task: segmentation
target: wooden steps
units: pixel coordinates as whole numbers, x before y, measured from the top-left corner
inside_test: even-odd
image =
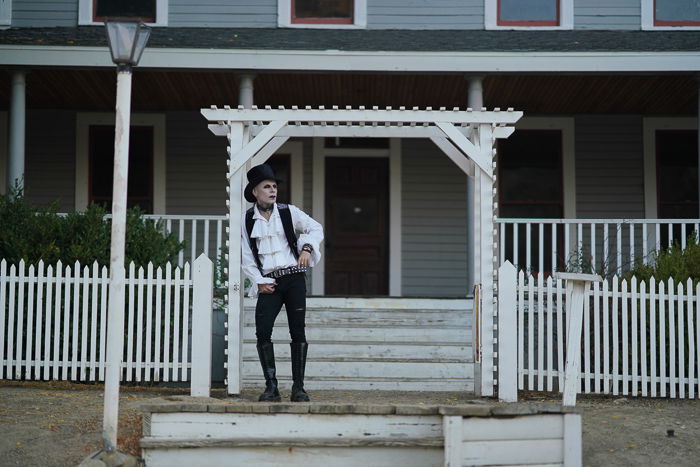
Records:
[[[306,332],[309,343],[309,350],[305,381],[308,391],[327,389],[371,389],[392,390],[473,391],[473,360],[471,342],[471,300],[409,299],[346,299],[310,298],[307,302]],[[242,379],[244,387],[262,387],[263,381],[255,345],[254,302],[247,300],[244,317],[244,337]],[[289,337],[285,309],[278,317],[273,333],[278,374],[281,387],[291,388],[291,365],[289,357]]]

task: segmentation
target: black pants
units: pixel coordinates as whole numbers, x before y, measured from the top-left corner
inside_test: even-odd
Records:
[[[258,344],[271,342],[273,326],[283,304],[286,309],[290,334],[292,342],[297,343],[306,342],[305,331],[306,289],[306,282],[304,273],[298,273],[276,278],[277,285],[273,294],[259,294],[255,313],[256,335]]]

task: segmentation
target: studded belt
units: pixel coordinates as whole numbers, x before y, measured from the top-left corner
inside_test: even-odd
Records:
[[[280,269],[276,270],[264,275],[264,277],[273,278],[277,278],[292,274],[303,273],[309,269],[306,267],[288,267],[290,268]]]

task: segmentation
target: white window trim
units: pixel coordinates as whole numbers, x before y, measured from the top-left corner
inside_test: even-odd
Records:
[[[93,0],[79,0],[79,8],[78,25],[101,25],[104,23],[93,21]],[[156,0],[156,21],[152,23],[146,23],[151,26],[167,26],[168,22],[168,0]]]
[[[115,113],[78,113],[76,123],[76,156],[75,187],[75,211],[83,211],[88,208],[89,192],[89,126],[94,125],[115,125]],[[132,114],[130,123],[133,127],[140,125],[153,127],[153,214],[166,214],[166,145],[165,141],[166,129],[166,120],[164,114]]]
[[[8,149],[7,144],[0,144],[0,195],[6,194],[7,186],[7,179]],[[8,112],[4,111],[0,111],[0,141],[8,141]]]
[[[574,28],[574,0],[560,0],[560,25],[556,26],[504,26],[498,25],[498,0],[484,0],[484,9],[485,29],[490,30],[569,30]]]
[[[12,15],[12,0],[0,0],[0,29],[5,29],[5,27],[9,27],[11,25]]]
[[[656,163],[656,130],[698,130],[698,122],[697,118],[689,117],[669,117],[665,118],[651,117],[643,119],[644,185],[644,193],[645,215],[646,219],[654,219],[658,218],[658,201]]]
[[[642,30],[700,30],[700,26],[654,26],[654,0],[641,0],[641,26]]]
[[[325,225],[325,159],[332,156],[347,157],[381,157],[389,159],[389,207],[391,205],[389,231],[389,296],[397,297],[402,295],[401,271],[402,231],[401,215],[402,210],[401,153],[401,138],[390,138],[390,147],[386,149],[325,148],[324,138],[313,138],[313,158],[312,211],[314,219]],[[312,270],[312,295],[325,295],[325,255],[321,260]]]
[[[572,117],[523,117],[515,124],[516,134],[518,130],[559,130],[562,134],[562,172],[563,194],[563,210],[564,218],[570,219],[576,217],[576,184],[575,161],[575,119]]]
[[[298,23],[292,23],[291,18],[291,0],[278,0],[278,26],[286,28],[307,28],[330,29],[357,29],[366,28],[367,24],[367,0],[354,0],[354,10],[353,14],[354,24],[320,24]]]

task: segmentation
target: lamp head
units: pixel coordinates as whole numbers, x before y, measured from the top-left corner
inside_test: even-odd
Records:
[[[145,25],[142,21],[134,20],[108,19],[105,24],[108,43],[113,62],[120,67],[130,68],[137,65],[142,55],[151,32],[151,28]]]

